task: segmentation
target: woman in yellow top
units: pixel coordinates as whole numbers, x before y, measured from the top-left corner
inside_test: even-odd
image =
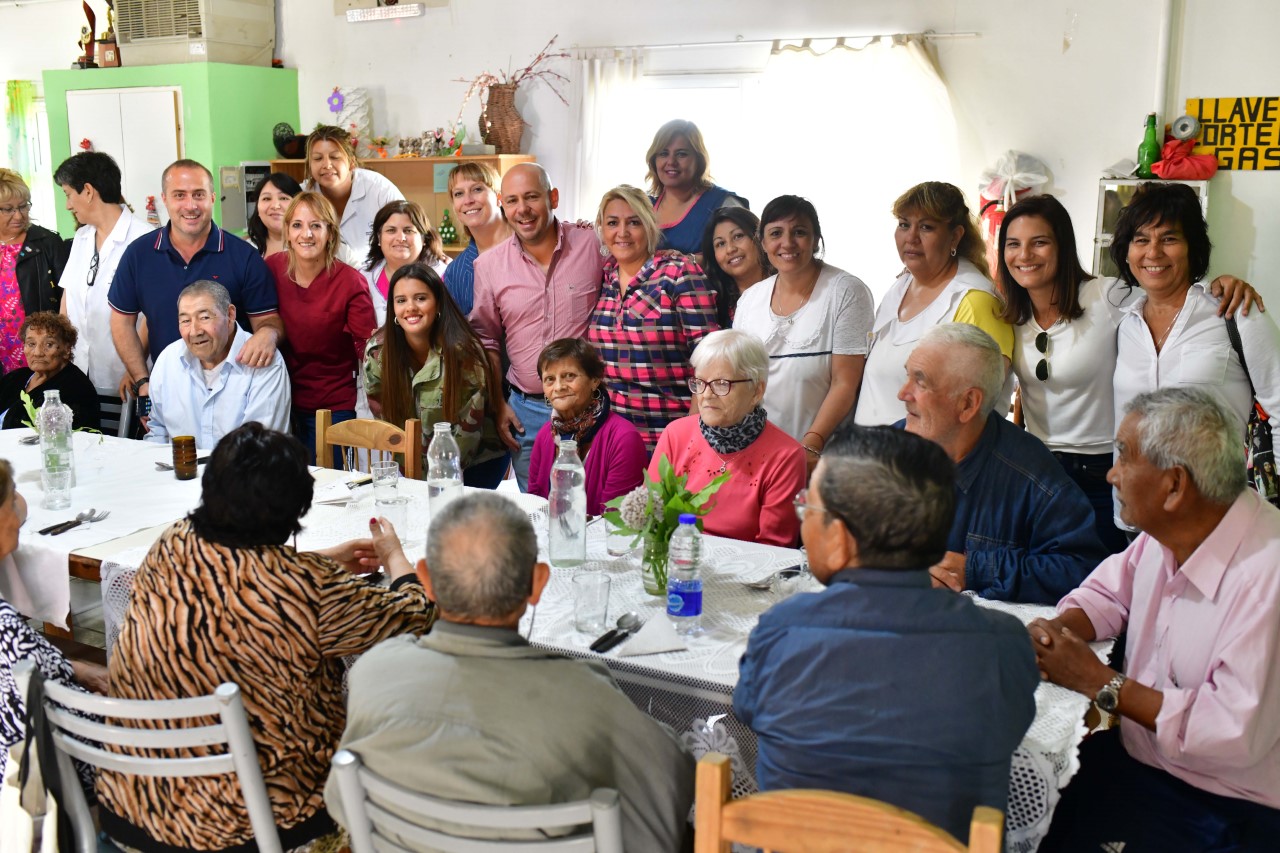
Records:
[[[908,190],[896,200],[892,210],[898,221],[894,239],[905,270],[886,294],[876,313],[855,416],[858,425],[891,424],[906,417],[905,407],[897,396],[906,379],[905,361],[925,331],[939,323],[962,322],[980,327],[996,340],[1009,363],[1013,357],[1014,330],[1001,316],[1004,304],[987,272],[985,246],[960,189],[945,182],[924,182]]]

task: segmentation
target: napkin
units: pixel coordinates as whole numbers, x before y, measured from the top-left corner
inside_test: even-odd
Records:
[[[344,506],[359,496],[353,489],[349,488],[346,478],[339,480],[332,480],[315,486],[313,497],[313,504]]]
[[[687,649],[683,638],[677,634],[669,619],[665,615],[659,614],[649,619],[638,633],[618,647],[618,657],[653,654],[670,651],[679,651]]]

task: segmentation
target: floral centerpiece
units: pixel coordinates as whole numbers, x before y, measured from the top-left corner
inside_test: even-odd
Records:
[[[605,519],[622,533],[633,537],[633,545],[643,538],[644,550],[642,566],[645,591],[654,595],[666,595],[668,546],[670,538],[679,525],[679,516],[686,513],[696,515],[702,528],[701,519],[710,509],[709,502],[731,475],[727,471],[717,476],[695,494],[686,487],[688,475],[676,475],[667,457],[659,458],[658,479],[651,479],[646,470],[644,484],[627,494],[609,501],[606,505],[609,509],[604,514]]]
[[[461,129],[463,112],[473,96],[479,96],[481,104],[480,129],[480,141],[494,145],[498,154],[519,154],[524,122],[515,106],[515,92],[525,82],[540,80],[546,84],[567,107],[569,103],[559,87],[568,82],[568,78],[551,68],[546,67],[546,63],[570,58],[569,52],[552,50],[557,34],[543,47],[529,64],[516,71],[500,71],[497,75],[486,71],[473,78],[456,78],[455,82],[469,83],[454,124],[455,128]]]

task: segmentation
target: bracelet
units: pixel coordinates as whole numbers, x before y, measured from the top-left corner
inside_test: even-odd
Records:
[[[149,375],[143,377],[132,383],[131,388],[136,397],[141,387],[149,383]]]
[[[809,435],[814,435],[818,437],[822,443],[822,447],[818,450],[825,449],[826,439],[820,434],[815,431],[810,431],[803,434],[802,438],[806,437]]]
[[[811,454],[816,457],[820,457],[822,455],[820,451],[806,445],[801,445],[805,451]]]

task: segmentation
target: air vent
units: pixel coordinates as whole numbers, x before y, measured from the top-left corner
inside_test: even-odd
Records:
[[[129,44],[139,40],[176,37],[185,38],[200,38],[203,34],[199,0],[116,0],[116,30],[118,40],[123,44]]]

